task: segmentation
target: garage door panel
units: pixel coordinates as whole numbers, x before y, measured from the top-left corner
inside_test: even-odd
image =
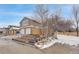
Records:
[[[31,28],[26,28],[26,34],[31,34]]]
[[[22,34],[24,34],[24,29],[21,29],[20,32]]]

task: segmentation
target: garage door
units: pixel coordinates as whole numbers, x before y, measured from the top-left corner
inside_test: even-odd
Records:
[[[31,28],[26,28],[26,34],[31,34]]]
[[[21,29],[20,32],[22,34],[24,34],[24,29]]]

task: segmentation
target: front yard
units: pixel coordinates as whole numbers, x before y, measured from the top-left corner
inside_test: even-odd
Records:
[[[59,54],[68,53],[66,54],[75,53],[79,53],[79,45],[78,47],[79,43],[79,37],[71,36],[62,35],[58,35],[58,39],[57,40],[53,40],[52,43],[55,41],[56,42],[47,48],[42,49],[36,48],[32,46],[31,46],[28,44],[23,44],[20,42],[14,41],[10,39],[12,38],[8,36],[8,38],[7,36],[5,40],[5,37],[0,38],[0,53],[5,54],[6,53],[7,54],[11,54],[9,53],[14,54],[12,53],[16,54],[14,53],[19,54],[17,53],[22,54]],[[12,35],[12,37],[13,37],[13,36]]]

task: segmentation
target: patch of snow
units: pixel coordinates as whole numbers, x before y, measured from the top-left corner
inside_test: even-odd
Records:
[[[56,36],[59,38],[57,39],[52,39],[52,37],[49,37],[49,39],[47,43],[48,44],[40,45],[35,44],[35,46],[41,49],[47,48],[55,44],[56,43],[67,44],[71,46],[74,45],[74,46],[78,46],[79,44],[79,37],[73,36],[60,35]]]
[[[59,43],[72,45],[78,46],[79,42],[79,37],[73,36],[60,35],[58,35],[58,39],[57,42]]]
[[[52,40],[52,41],[45,42],[47,43],[43,45],[39,45],[35,44],[35,46],[41,49],[47,48],[53,45],[54,43],[55,45],[55,41]]]

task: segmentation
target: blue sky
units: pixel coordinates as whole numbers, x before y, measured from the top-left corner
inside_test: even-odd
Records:
[[[19,23],[22,19],[25,15],[26,16],[29,17],[33,15],[33,11],[35,6],[34,4],[0,4],[0,26],[13,25],[19,25]],[[71,13],[71,11],[72,5],[62,5],[64,4],[60,5],[61,11],[62,9],[61,14],[62,16],[68,18],[66,17],[70,17]],[[50,4],[52,5],[48,5],[49,10],[53,12],[54,12],[54,11],[56,7],[56,5]]]

